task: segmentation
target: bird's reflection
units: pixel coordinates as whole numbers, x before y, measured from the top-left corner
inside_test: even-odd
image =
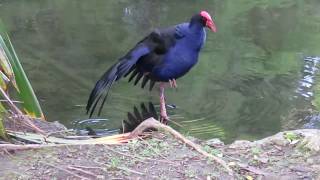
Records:
[[[135,105],[132,112],[128,112],[127,115],[127,119],[122,121],[124,122],[122,124],[123,126],[119,129],[122,131],[119,131],[124,133],[133,131],[135,128],[145,120],[152,117],[155,119],[158,119],[158,115],[153,104],[150,101],[147,106],[145,103],[141,103],[140,106],[140,111]]]
[[[112,129],[96,129],[92,127],[94,126],[92,125],[101,123],[100,121],[104,122],[109,120],[103,119],[91,119],[79,121],[77,124],[78,128],[80,126],[85,128],[79,128],[79,134],[84,135],[88,135],[92,136],[97,137],[105,136],[120,133],[125,133],[133,131],[135,128],[145,120],[152,117],[153,118],[158,120],[159,117],[155,107],[153,103],[151,102],[141,102],[139,106],[135,105],[133,107],[132,111],[128,112],[127,113],[126,118],[122,119],[121,127]]]

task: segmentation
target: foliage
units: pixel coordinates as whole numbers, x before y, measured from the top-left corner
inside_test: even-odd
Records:
[[[300,137],[296,134],[292,132],[286,132],[288,133],[284,133],[284,138],[290,142],[296,141],[299,140]]]
[[[34,118],[39,118],[44,119],[44,116],[42,112],[41,108],[37,99],[30,83],[21,65],[17,55],[15,51],[8,35],[5,30],[4,25],[0,21],[0,36],[1,68],[2,72],[1,73],[2,77],[0,81],[1,86],[4,90],[8,89],[7,85],[10,81],[16,90],[20,100],[23,101],[22,106],[26,114]]]
[[[2,104],[0,102],[0,138],[3,139],[7,139],[7,135],[6,134],[4,125],[3,120],[3,116],[2,114],[6,111]]]
[[[39,118],[44,119],[44,117],[38,101],[23,69],[20,63],[16,53],[13,47],[9,37],[5,30],[4,26],[0,20],[0,86],[3,98],[4,96],[9,97],[8,93],[10,85],[14,87],[19,98],[22,102],[22,107],[27,115],[33,118]],[[7,111],[3,103],[0,103],[0,138],[7,139],[3,120],[4,115]]]

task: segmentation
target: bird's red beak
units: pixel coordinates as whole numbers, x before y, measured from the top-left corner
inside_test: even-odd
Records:
[[[211,31],[216,32],[217,32],[217,29],[213,21],[211,20],[207,20],[206,23],[206,27],[208,27]]]
[[[209,13],[205,11],[201,11],[200,14],[204,19],[205,17],[206,23],[206,27],[208,27],[211,31],[216,32],[217,32],[217,29],[214,22],[213,21]]]

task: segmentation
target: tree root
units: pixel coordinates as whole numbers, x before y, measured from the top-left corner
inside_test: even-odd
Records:
[[[149,118],[141,123],[129,136],[129,138],[134,138],[140,135],[147,129],[152,128],[157,129],[161,129],[173,135],[174,137],[188,145],[195,150],[201,154],[207,157],[212,158],[215,162],[219,164],[226,169],[229,174],[231,175],[234,173],[233,172],[226,163],[226,162],[219,158],[213,155],[206,152],[207,151],[202,150],[201,146],[198,145],[194,143],[170,127],[161,123],[153,118]]]

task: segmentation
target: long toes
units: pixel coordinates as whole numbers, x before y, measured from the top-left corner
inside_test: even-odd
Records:
[[[173,87],[176,88],[178,87],[175,79],[173,79]]]
[[[169,117],[165,115],[161,115],[160,118],[160,122],[164,124],[167,124],[169,120]]]
[[[171,88],[173,88],[174,84],[173,86],[173,81],[169,79],[169,83]]]

